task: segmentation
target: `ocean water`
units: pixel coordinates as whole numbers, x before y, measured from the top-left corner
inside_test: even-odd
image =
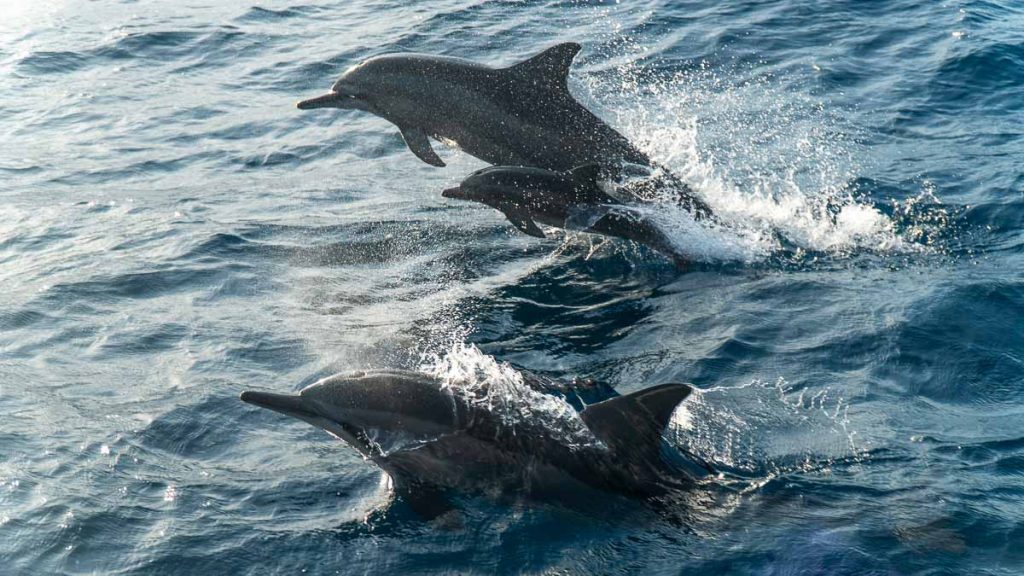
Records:
[[[392,573],[1021,574],[1024,564],[1024,9],[1010,0],[922,2],[437,1],[226,2],[4,0],[0,2],[0,530],[0,574],[387,574]],[[388,366],[427,370],[504,393],[511,402],[544,403],[518,388],[520,370],[555,379],[591,378],[625,393],[668,381],[691,382],[702,392],[675,430],[676,439],[723,471],[681,498],[671,516],[643,510],[620,514],[464,495],[459,528],[428,525],[391,497],[379,471],[323,432],[237,401],[242,389],[293,391],[335,372]],[[439,196],[482,163],[437,145],[449,167],[434,169],[409,154],[395,127],[361,112],[297,111],[294,101],[321,93],[352,63],[383,52],[418,51],[510,65],[562,40],[583,43],[569,80],[573,94],[687,181],[721,216],[715,226],[699,225],[664,205],[649,208],[696,263],[682,272],[647,248],[568,232],[541,241],[516,232],[496,210]]]

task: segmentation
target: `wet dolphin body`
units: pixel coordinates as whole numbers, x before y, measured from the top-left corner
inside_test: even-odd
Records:
[[[669,257],[678,266],[683,267],[687,260],[673,245],[659,226],[637,209],[620,203],[603,191],[598,182],[599,167],[595,164],[578,167],[569,172],[557,172],[534,168],[491,166],[473,173],[458,186],[443,191],[443,197],[481,202],[502,212],[514,226],[525,233],[542,239],[546,235],[535,222],[559,228],[576,230],[628,239],[650,247]]]
[[[552,426],[551,422],[512,419],[449,389],[441,379],[415,372],[383,371],[325,378],[293,396],[248,390],[240,395],[243,401],[306,421],[348,443],[390,476],[396,492],[420,514],[431,519],[451,509],[444,493],[451,489],[490,494],[496,489],[508,493],[546,497],[567,497],[584,487],[636,497],[651,497],[665,493],[669,488],[688,485],[693,476],[707,473],[707,465],[697,460],[692,470],[667,464],[662,457],[663,432],[677,407],[689,398],[692,388],[683,384],[666,384],[590,405],[578,413],[578,427],[590,441],[569,443],[565,431]]]
[[[703,216],[711,212],[677,177],[660,167],[630,141],[575,100],[567,88],[570,65],[581,48],[577,43],[564,43],[552,47],[527,60],[506,68],[494,68],[463,59],[417,54],[389,54],[371,58],[348,69],[327,94],[298,102],[299,109],[332,108],[363,110],[381,117],[397,126],[410,150],[423,161],[437,167],[446,165],[432,148],[428,137],[453,144],[464,151],[491,164],[535,167],[564,171],[587,163],[599,163],[604,176],[620,181],[638,166],[660,175],[625,188],[623,193],[639,199],[649,199],[653,187],[671,185],[682,203]]]

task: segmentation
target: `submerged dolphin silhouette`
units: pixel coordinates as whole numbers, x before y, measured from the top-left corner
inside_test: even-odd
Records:
[[[453,144],[464,151],[491,164],[536,167],[562,171],[591,162],[601,165],[603,175],[618,180],[635,173],[637,165],[649,173],[658,173],[653,187],[671,185],[682,203],[704,212],[711,212],[678,178],[659,166],[621,134],[581,105],[568,90],[568,74],[573,59],[582,47],[576,43],[563,43],[552,47],[527,60],[506,68],[494,68],[463,59],[419,54],[389,54],[371,58],[348,69],[327,94],[298,102],[298,109],[333,108],[362,110],[380,116],[398,127],[410,150],[423,161],[437,167],[446,165],[432,149],[428,137]],[[623,187],[623,193],[637,199],[649,199],[652,184]]]
[[[687,260],[669,240],[662,229],[641,212],[619,202],[604,192],[598,183],[599,167],[595,164],[589,164],[564,173],[535,168],[509,167],[491,167],[478,170],[469,176],[458,186],[444,190],[442,195],[447,198],[470,200],[483,203],[502,212],[515,227],[527,234],[544,239],[545,234],[534,221],[550,226],[624,238],[649,246],[667,256],[679,267],[685,266]]]
[[[512,418],[451,389],[440,378],[409,371],[382,371],[329,377],[303,389],[297,396],[254,391],[242,392],[242,401],[301,419],[345,441],[388,474],[398,495],[428,520],[451,509],[443,493],[448,489],[491,493],[495,489],[508,493],[554,498],[569,497],[584,487],[637,497],[658,496],[673,487],[687,486],[692,477],[710,470],[707,464],[695,459],[691,470],[667,464],[661,455],[664,431],[677,407],[690,396],[692,389],[685,384],[665,384],[587,406],[565,425],[575,424],[576,433],[553,426],[551,421]]]

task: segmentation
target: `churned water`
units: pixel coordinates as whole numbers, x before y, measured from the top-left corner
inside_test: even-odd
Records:
[[[140,1],[46,2],[2,0],[0,12],[0,574],[439,573],[1020,574],[1024,567],[1024,9],[1011,1],[639,2],[335,1],[317,4]],[[593,378],[627,392],[670,381],[692,382],[700,391],[672,429],[677,440],[723,472],[679,502],[674,514],[612,514],[464,496],[462,527],[439,530],[391,498],[378,470],[321,431],[237,401],[242,389],[295,390],[333,372],[382,367],[417,368],[452,377],[515,417],[576,418],[563,402],[523,391],[520,369],[555,379]],[[583,43],[569,82],[575,95],[692,185],[721,217],[710,227],[664,207],[649,208],[697,264],[683,273],[648,249],[573,233],[540,240],[517,233],[496,210],[439,196],[482,163],[439,146],[448,168],[432,169],[409,153],[394,126],[363,113],[295,110],[294,101],[321,93],[352,63],[383,52],[419,51],[509,65],[561,40]]]

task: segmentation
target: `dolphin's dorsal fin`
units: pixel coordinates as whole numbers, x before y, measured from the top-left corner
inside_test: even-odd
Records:
[[[501,209],[510,222],[521,231],[531,236],[539,238],[546,238],[545,234],[536,224],[532,219],[527,211],[513,206],[508,206]]]
[[[424,129],[416,127],[399,127],[402,136],[410,150],[419,158],[423,161],[435,167],[444,167],[445,163],[436,153],[432,148],[427,134]]]
[[[527,60],[512,66],[506,70],[521,76],[535,84],[565,91],[568,91],[568,76],[572,61],[581,48],[580,44],[573,42],[569,42],[556,45]]]
[[[614,451],[631,451],[640,455],[649,455],[660,446],[663,431],[668,424],[677,406],[691,394],[692,388],[686,384],[672,383],[652,387],[643,390],[588,406],[580,415],[588,427],[597,437]]]

